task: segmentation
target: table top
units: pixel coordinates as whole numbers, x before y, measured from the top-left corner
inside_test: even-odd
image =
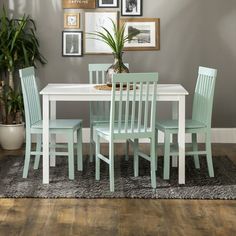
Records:
[[[49,84],[44,88],[40,91],[40,94],[45,95],[89,95],[93,96],[106,95],[110,95],[112,91],[102,90],[98,90],[93,87],[97,84],[72,84],[67,83],[63,84]],[[157,87],[157,94],[160,95],[188,95],[188,93],[184,87],[180,84],[158,84]]]

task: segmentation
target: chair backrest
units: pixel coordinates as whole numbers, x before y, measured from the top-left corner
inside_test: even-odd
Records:
[[[209,129],[211,126],[211,121],[212,113],[213,101],[215,85],[217,73],[217,70],[215,69],[203,67],[199,67],[197,81],[195,89],[193,104],[192,119],[199,121],[205,124]]]
[[[105,77],[106,72],[111,65],[112,64],[89,64],[88,68],[89,72],[89,83],[92,84],[105,84],[106,82],[106,75]],[[129,64],[125,63],[125,66],[129,68]]]
[[[111,65],[112,64],[89,64],[88,68],[89,72],[89,83],[92,84],[105,84],[106,82],[106,72]],[[90,102],[90,116],[91,120],[102,121],[109,121],[109,116],[110,102],[103,102],[99,101],[97,102]],[[129,64],[125,62],[125,66],[129,68]]]
[[[112,93],[110,113],[110,129],[111,135],[114,135],[114,126],[117,125],[116,134],[126,134],[132,137],[132,135],[136,136],[141,133],[143,134],[149,132],[155,134],[156,101],[156,94],[158,78],[158,73],[122,73],[120,74],[114,74],[112,84]],[[118,90],[116,86],[120,86]],[[126,88],[124,91],[124,86]]]
[[[21,82],[23,97],[25,113],[26,127],[26,128],[30,128],[32,124],[33,124],[42,119],[41,114],[41,110],[39,94],[35,76],[35,72],[34,67],[29,67],[19,70],[21,81]]]

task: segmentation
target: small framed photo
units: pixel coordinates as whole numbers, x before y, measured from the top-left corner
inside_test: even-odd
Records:
[[[160,50],[160,19],[158,18],[123,18],[119,21],[121,25],[125,24],[125,35],[127,35],[130,33],[135,32],[138,34],[130,41],[125,43],[125,47],[124,50],[131,51],[141,51],[156,50]]]
[[[96,0],[62,0],[62,5],[64,9],[92,9],[96,8]]]
[[[81,57],[83,54],[82,39],[83,41],[83,33],[80,31],[63,31],[62,34],[62,56],[69,57]]]
[[[105,43],[104,42],[100,40],[96,40],[96,37],[94,36],[89,35],[89,33],[98,32],[104,32],[104,31],[102,27],[106,28],[112,34],[113,30],[113,26],[112,21],[116,24],[117,24],[118,18],[118,12],[116,11],[114,12],[85,12],[85,41],[85,54],[111,54],[112,52],[111,48]]]
[[[142,16],[142,1],[144,0],[121,0],[121,15],[124,16]]]
[[[80,27],[80,13],[64,13],[64,28],[75,29],[81,28]]]
[[[98,0],[98,7],[101,8],[115,8],[119,7],[119,0]]]

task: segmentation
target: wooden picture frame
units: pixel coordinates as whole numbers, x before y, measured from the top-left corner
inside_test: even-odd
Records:
[[[64,28],[67,29],[79,29],[80,27],[80,13],[64,13]]]
[[[109,54],[113,53],[109,46],[100,40],[97,40],[93,38],[96,37],[88,34],[97,31],[102,31],[104,30],[100,27],[102,26],[106,28],[112,33],[113,31],[112,19],[117,25],[118,21],[118,13],[117,11],[113,12],[108,11],[106,12],[85,12],[84,20],[85,30],[85,40],[84,38],[85,44],[85,54]]]
[[[97,0],[97,4],[98,8],[118,8],[119,6],[119,0]]]
[[[143,0],[121,0],[121,16],[142,16],[143,8],[142,10],[143,6]]]
[[[126,42],[124,50],[129,51],[145,51],[160,50],[160,19],[158,18],[121,18],[120,21],[120,25],[126,24],[125,25],[125,35],[126,35],[133,30],[138,30],[141,32],[133,38],[130,42]]]
[[[96,0],[62,0],[62,5],[64,9],[95,9],[96,7]]]
[[[83,38],[83,32],[81,31],[62,31],[62,56],[65,57],[81,57],[83,54],[83,42],[82,44]]]

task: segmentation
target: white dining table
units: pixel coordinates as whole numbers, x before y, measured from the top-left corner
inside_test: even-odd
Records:
[[[40,92],[43,98],[43,166],[43,184],[49,184],[49,166],[55,166],[55,156],[50,156],[50,164],[49,161],[49,119],[56,119],[56,102],[59,101],[111,101],[111,91],[103,90],[99,90],[95,89],[94,84],[49,84],[44,88]],[[168,101],[173,102],[172,110],[173,118],[178,119],[179,130],[178,131],[178,139],[179,153],[178,164],[177,162],[177,158],[173,159],[173,165],[178,165],[178,180],[179,184],[185,184],[185,98],[188,93],[182,85],[178,84],[158,84],[157,91],[157,101]],[[51,143],[55,142],[55,135],[51,135]]]

